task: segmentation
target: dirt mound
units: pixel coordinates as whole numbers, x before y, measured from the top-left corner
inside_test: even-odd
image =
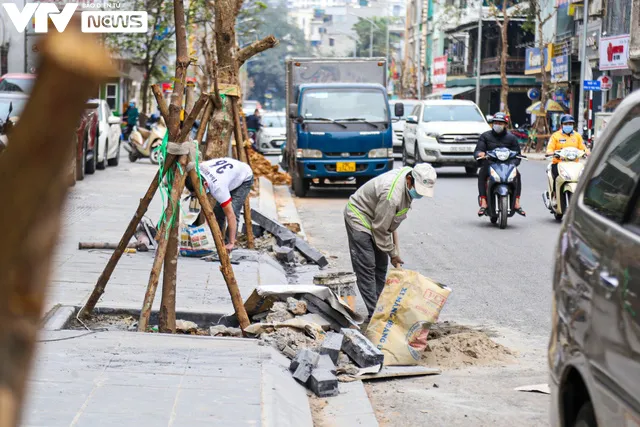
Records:
[[[485,331],[472,329],[461,325],[449,324],[447,325],[438,325],[430,331],[427,350],[423,354],[420,364],[428,366],[437,366],[443,369],[457,369],[470,366],[487,365],[512,362],[516,356],[514,352],[492,340]]]
[[[263,176],[271,181],[275,185],[291,185],[291,178],[288,173],[279,172],[279,165],[272,165],[270,161],[265,158],[262,154],[257,152],[250,148],[248,148],[251,166],[254,173],[254,177],[256,181],[259,177]]]

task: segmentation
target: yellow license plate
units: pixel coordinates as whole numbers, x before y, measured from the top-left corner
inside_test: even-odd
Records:
[[[338,162],[336,166],[336,171],[339,172],[355,172],[356,170],[356,163],[354,162]]]

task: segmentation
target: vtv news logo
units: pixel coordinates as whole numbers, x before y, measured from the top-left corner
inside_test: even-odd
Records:
[[[65,4],[61,12],[56,5],[51,3],[26,3],[22,11],[18,10],[18,6],[14,3],[3,3],[2,5],[19,34],[25,31],[30,20],[34,17],[34,33],[46,33],[48,29],[48,23],[51,22],[59,32],[64,31],[78,7],[78,4],[72,3]],[[146,33],[148,29],[148,19],[146,11],[81,11],[81,31],[87,33]]]

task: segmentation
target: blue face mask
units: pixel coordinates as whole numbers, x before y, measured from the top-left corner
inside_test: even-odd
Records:
[[[573,126],[571,125],[563,125],[562,127],[563,133],[567,134],[571,134],[573,131]]]
[[[415,188],[411,188],[409,191],[410,197],[413,199],[421,199],[423,196],[417,193],[416,189]]]

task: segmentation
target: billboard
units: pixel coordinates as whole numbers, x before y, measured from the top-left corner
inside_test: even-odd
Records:
[[[550,52],[552,48],[550,44],[544,50],[544,59],[539,48],[538,47],[528,48],[526,49],[525,60],[525,75],[537,74],[541,73],[542,65],[544,62],[545,66],[545,71],[551,71],[551,64],[549,52]]]
[[[447,75],[448,59],[448,55],[436,57],[433,60],[433,73],[432,82],[434,91],[440,90],[444,90],[446,87]]]
[[[600,59],[599,66],[600,70],[606,70],[627,69],[628,67],[627,62],[629,58],[629,47],[630,35],[619,35],[621,36],[603,37],[600,38],[600,46],[599,53]]]
[[[552,58],[551,73],[551,82],[556,83],[569,81],[569,75],[570,59],[569,55],[563,55]]]

